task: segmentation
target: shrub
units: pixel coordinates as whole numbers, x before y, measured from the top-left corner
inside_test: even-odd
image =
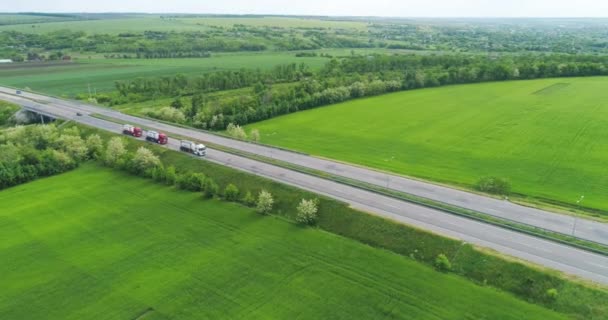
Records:
[[[251,141],[258,142],[260,141],[260,134],[258,129],[253,129],[250,133],[250,137]]]
[[[225,189],[224,192],[224,197],[229,201],[235,201],[238,199],[239,193],[239,189],[233,184],[228,184]]]
[[[171,165],[167,167],[164,173],[164,180],[167,185],[175,185],[177,181],[177,175],[176,170],[174,166]]]
[[[207,178],[204,183],[203,192],[203,197],[207,198],[211,198],[219,193],[219,187],[212,178]]]
[[[92,134],[87,137],[86,144],[88,147],[89,152],[88,156],[93,159],[98,159],[102,156],[103,152],[104,144],[103,146],[103,141],[99,135],[97,134]]]
[[[553,288],[551,288],[546,291],[546,293],[547,297],[551,300],[553,300],[557,299],[558,295],[558,293],[557,289]]]
[[[226,127],[226,132],[232,137],[238,139],[245,140],[247,139],[247,135],[245,131],[241,126],[231,123]]]
[[[179,175],[177,181],[177,187],[184,190],[195,191],[200,191],[204,189],[206,178],[204,174],[200,173],[195,173],[189,172],[191,173],[187,173]]]
[[[256,205],[256,209],[259,213],[264,214],[269,214],[272,209],[274,202],[274,200],[272,196],[272,194],[265,190],[261,190],[263,191],[260,191]]]
[[[502,195],[506,195],[510,192],[511,188],[510,182],[503,178],[493,177],[483,177],[477,182],[476,187],[480,191],[489,193]]]
[[[76,135],[61,135],[57,141],[57,144],[60,149],[70,156],[71,159],[77,162],[80,162],[86,159],[89,151],[85,142],[80,136]]]
[[[445,254],[440,254],[436,257],[435,262],[435,266],[437,270],[447,272],[445,271],[450,271],[452,267],[451,263]]]
[[[165,182],[166,178],[166,171],[162,165],[160,165],[160,166],[152,168],[149,175],[154,181],[161,182],[161,183]]]
[[[159,157],[155,155],[152,151],[144,147],[139,147],[131,160],[131,169],[137,174],[142,174],[148,171],[153,168],[159,167],[161,163]]]
[[[124,158],[127,152],[122,139],[119,137],[113,137],[108,143],[104,157],[104,161],[107,165],[112,166],[119,166]]]
[[[241,201],[246,205],[250,207],[254,207],[256,204],[256,200],[255,198],[250,191],[247,191],[245,195],[242,199]]]
[[[302,199],[300,203],[299,203],[297,207],[297,211],[296,222],[305,225],[311,225],[315,223],[317,218],[318,206],[318,200],[310,200]]]
[[[159,110],[150,112],[147,114],[150,116],[158,119],[176,123],[185,123],[186,119],[184,113],[180,110],[173,107],[164,107]]]

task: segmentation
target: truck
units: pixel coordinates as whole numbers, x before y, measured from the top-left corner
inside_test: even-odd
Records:
[[[147,131],[146,138],[147,141],[154,142],[163,145],[168,143],[168,137],[166,134],[157,132],[155,131]]]
[[[123,134],[130,135],[134,137],[141,137],[142,135],[142,129],[138,127],[135,127],[129,124],[125,124],[124,126],[123,124]]]
[[[186,152],[191,153],[193,154],[201,157],[206,155],[206,146],[202,144],[197,144],[194,142],[185,140],[181,140],[180,143],[180,150]]]

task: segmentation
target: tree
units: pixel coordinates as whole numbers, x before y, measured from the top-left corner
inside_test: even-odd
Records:
[[[101,138],[98,134],[92,134],[87,137],[86,144],[88,148],[89,152],[89,157],[93,159],[97,159],[101,157],[103,153],[103,141]]]
[[[139,147],[131,160],[131,166],[134,171],[138,174],[142,174],[153,168],[161,166],[161,163],[159,157],[155,155],[152,151],[144,147]]]
[[[226,129],[227,133],[232,137],[238,139],[245,140],[247,139],[247,135],[245,131],[241,126],[233,124],[234,123],[229,123]]]
[[[256,209],[259,213],[264,214],[269,214],[272,209],[274,202],[274,200],[271,194],[265,190],[263,190],[259,193],[256,205]]]
[[[259,142],[260,140],[260,134],[258,129],[253,129],[250,133],[250,139],[255,142]]]
[[[438,270],[446,272],[446,271],[450,271],[452,267],[451,263],[445,254],[440,254],[436,257],[435,262],[435,266]]]
[[[255,198],[250,191],[247,191],[245,195],[241,200],[244,204],[250,207],[254,207],[256,204],[256,200]]]
[[[116,166],[120,165],[124,158],[127,152],[124,145],[122,138],[118,137],[114,137],[107,143],[106,151],[104,157],[104,161],[107,165],[112,166]]]
[[[226,200],[231,201],[235,201],[238,199],[239,193],[239,189],[233,184],[228,184],[225,189],[224,192],[224,196]]]
[[[211,198],[219,193],[219,187],[212,178],[207,178],[204,183],[203,192],[203,197],[207,198]]]
[[[307,200],[303,198],[297,207],[297,211],[296,222],[305,225],[311,225],[315,223],[317,218],[318,204],[318,200],[314,199]]]
[[[80,136],[76,135],[61,135],[57,141],[59,148],[69,155],[74,161],[79,162],[85,160],[88,155],[89,151],[85,142]]]
[[[200,109],[204,101],[204,97],[200,94],[196,94],[192,96],[191,105],[190,109],[188,110],[186,115],[189,119],[193,119],[196,116]]]

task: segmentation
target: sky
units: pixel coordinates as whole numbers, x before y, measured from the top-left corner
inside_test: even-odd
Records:
[[[364,16],[403,17],[608,17],[608,0],[376,0],[372,1],[342,0],[290,0],[286,1],[274,0],[169,0],[103,0],[99,1],[83,0],[22,0],[16,1],[0,0],[0,12],[138,12],[161,13],[201,13],[262,14]]]

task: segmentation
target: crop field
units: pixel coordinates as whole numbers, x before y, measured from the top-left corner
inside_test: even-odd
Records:
[[[250,68],[269,69],[278,65],[292,63],[306,63],[313,69],[318,69],[326,63],[329,59],[321,57],[311,57],[301,58],[295,57],[294,53],[265,52],[265,53],[229,54],[216,55],[210,58],[158,59],[81,59],[77,62],[70,64],[39,66],[32,68],[25,64],[15,64],[0,67],[0,84],[23,88],[27,87],[33,90],[58,95],[72,96],[79,93],[88,92],[88,84],[92,91],[101,92],[113,90],[115,81],[120,80],[129,80],[139,77],[153,77],[179,74],[191,75],[220,70],[235,70],[243,68]]]
[[[178,32],[189,31],[203,31],[208,30],[209,26],[230,27],[236,24],[259,27],[300,28],[366,29],[366,23],[349,21],[332,21],[328,20],[280,17],[212,17],[166,18],[162,18],[158,15],[141,15],[132,17],[109,19],[53,22],[50,18],[46,20],[38,19],[26,24],[0,25],[0,31],[11,30],[30,33],[44,33],[67,29],[83,31],[89,33],[117,34],[123,32],[166,31],[174,31]],[[0,22],[9,22],[13,19],[19,18],[19,16],[10,16],[3,19],[0,15]],[[26,20],[29,16],[21,16],[20,20]],[[31,23],[36,23],[33,28]]]
[[[608,192],[608,124],[608,77],[570,78],[476,84],[416,90],[357,100],[289,115],[250,125],[248,129],[257,128],[261,131],[263,142],[340,160],[426,179],[468,187],[472,187],[482,176],[496,176],[509,179],[515,193],[551,201],[573,204],[583,196],[582,206],[608,210],[606,199]]]
[[[88,165],[69,173],[1,191],[0,231],[4,239],[0,244],[0,269],[3,292],[0,296],[0,319],[80,319],[90,317],[111,319],[280,318],[318,319],[319,315],[334,319],[414,318],[421,319],[565,319],[560,315],[490,288],[478,286],[456,276],[439,273],[414,261],[312,228],[304,229],[279,218],[263,217],[239,205],[211,200],[202,200],[198,194],[178,191],[92,165]]]

